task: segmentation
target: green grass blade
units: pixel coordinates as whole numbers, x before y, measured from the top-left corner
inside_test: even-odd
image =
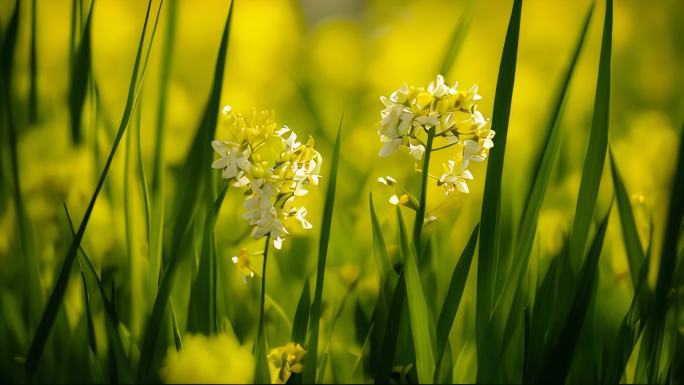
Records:
[[[373,250],[379,274],[382,277],[391,270],[390,259],[387,250],[386,245],[380,224],[378,220],[373,201],[372,193],[369,193],[370,210],[372,223],[373,239]]]
[[[294,318],[291,339],[292,341],[300,344],[303,346],[305,342],[309,321],[311,307],[309,278],[307,278],[305,282],[299,299]]]
[[[339,125],[332,156],[330,171],[330,181],[327,188],[320,238],[316,282],[314,297],[311,309],[311,317],[309,327],[309,344],[302,379],[304,383],[314,383],[316,378],[319,331],[322,306],[322,294],[324,282],[325,267],[327,258],[328,249],[337,181],[337,174],[340,155],[342,120],[341,118]]]
[[[609,149],[610,155],[610,162],[615,193],[619,211],[625,249],[627,253],[629,267],[632,280],[633,288],[638,289],[639,272],[645,259],[645,254],[641,244],[628,194],[614,157],[613,153]]]
[[[203,186],[202,178],[208,177],[211,153],[207,148],[214,136],[218,116],[221,90],[228,47],[229,34],[233,13],[233,3],[231,2],[224,28],[216,63],[212,86],[200,126],[185,164],[184,169],[189,171],[183,174],[193,177],[184,183],[178,197],[179,202],[168,263],[160,282],[159,288],[143,339],[138,376],[138,382],[146,382],[151,372],[154,352],[160,335],[157,325],[161,325],[173,287],[176,273],[180,266],[183,255],[178,254],[180,245],[191,223],[200,192],[197,186]]]
[[[13,68],[15,51],[18,35],[21,10],[21,2],[17,1],[9,21],[9,24],[2,37],[2,50],[0,58],[0,99],[3,118],[3,130],[0,140],[4,141],[5,127],[8,137],[7,150],[10,155],[10,166],[12,191],[11,191],[16,217],[22,267],[24,273],[23,288],[26,301],[24,312],[24,317],[27,325],[32,329],[37,324],[43,304],[44,295],[41,286],[39,265],[34,253],[29,220],[21,190],[19,171],[18,140],[17,125],[14,115],[15,107],[12,102],[13,76]],[[4,183],[0,191],[5,189]],[[4,168],[0,173],[4,173]]]
[[[562,83],[558,89],[547,127],[547,136],[543,143],[542,149],[537,158],[533,183],[528,195],[519,228],[515,249],[512,272],[508,275],[513,281],[514,287],[503,286],[510,290],[515,291],[520,282],[521,277],[528,263],[536,232],[538,218],[550,179],[551,174],[559,152],[562,135],[561,122],[565,103],[568,97],[570,83],[573,76],[578,59],[584,45],[585,39],[592,16],[594,7],[593,2],[585,17],[573,54],[563,77]]]
[[[610,101],[611,77],[612,30],[613,22],[613,5],[612,0],[607,0],[604,22],[595,99],[593,118],[580,186],[572,230],[570,235],[569,254],[572,265],[575,270],[581,265],[585,250],[592,220],[597,202],[599,187],[605,162],[608,140]]]
[[[70,86],[68,95],[72,140],[74,144],[80,144],[82,140],[81,124],[82,112],[84,107],[88,85],[88,80],[92,71],[91,66],[91,18],[94,0],[90,6],[80,43],[76,51],[73,66],[71,70]]]
[[[603,245],[610,213],[610,208],[602,220],[579,273],[578,281],[570,308],[558,338],[545,356],[540,372],[532,380],[536,383],[564,383],[566,379],[579,339],[582,328],[585,323],[586,314],[590,311],[591,298],[596,292],[599,259]]]
[[[28,122],[30,125],[38,122],[38,103],[37,80],[37,72],[38,64],[36,43],[37,27],[37,0],[32,0],[31,13],[31,34],[30,47],[29,70],[29,75],[30,83],[29,81],[28,114]]]
[[[522,0],[515,0],[513,6],[502,53],[496,89],[492,119],[492,128],[497,134],[496,148],[491,151],[488,162],[480,223],[480,234],[477,285],[476,316],[476,332],[478,365],[477,376],[478,382],[491,382],[496,371],[494,367],[496,354],[490,328],[491,313],[493,305],[495,274],[499,257],[499,244],[501,221],[501,197],[503,166],[516,69]]]
[[[423,171],[421,174],[421,192],[419,205],[416,211],[413,232],[413,243],[416,251],[415,253],[418,257],[423,257],[422,248],[422,231],[424,226],[427,201],[427,187],[428,173],[433,142],[436,128],[433,126],[428,131],[427,143],[423,161]],[[421,262],[426,259],[421,258]]]
[[[71,269],[96,201],[105,180],[119,144],[130,120],[132,110],[136,103],[139,89],[145,70],[143,66],[140,82],[136,82],[142,53],[145,34],[149,19],[150,1],[142,31],[130,84],[128,96],[122,119],[106,163],[94,192],[86,209],[83,219],[73,240],[67,252],[54,288],[44,311],[37,331],[29,349],[26,361],[27,373],[32,374],[35,370],[65,293]],[[151,43],[154,36],[154,29],[152,35]]]
[[[81,273],[83,290],[84,294],[84,298],[86,310],[87,325],[88,337],[88,341],[89,347],[92,352],[96,352],[97,351],[95,335],[95,330],[92,317],[92,313],[90,305],[90,300],[85,275],[82,269]]]
[[[439,367],[444,357],[444,350],[447,344],[452,327],[463,293],[477,243],[479,228],[478,224],[474,229],[453,271],[447,293],[438,318],[436,339],[437,343],[436,355],[437,359],[437,367]]]
[[[474,12],[474,0],[469,0],[466,5],[462,15],[458,21],[449,38],[446,50],[442,61],[438,73],[446,76],[451,68],[461,48],[466,36],[472,20]]]
[[[430,334],[434,332],[434,327],[431,323],[430,312],[428,308],[421,282],[414,250],[409,241],[400,207],[397,207],[397,215],[399,226],[401,249],[404,259],[404,271],[406,283],[406,294],[408,306],[411,331],[415,352],[418,378],[421,383],[429,383],[434,379],[435,365],[433,347],[432,343],[435,338]]]
[[[389,313],[387,319],[387,323],[382,341],[380,353],[378,354],[374,384],[388,384],[392,373],[394,359],[398,342],[399,329],[401,316],[405,301],[406,295],[406,286],[404,272],[403,270],[398,279],[390,304]]]
[[[165,205],[164,187],[165,183],[164,172],[164,136],[166,125],[166,111],[168,102],[169,86],[171,82],[173,50],[176,37],[176,30],[178,7],[178,1],[170,1],[168,8],[166,30],[162,52],[162,61],[160,75],[159,102],[157,112],[156,130],[152,174],[150,212],[151,210],[149,249],[149,268],[148,291],[153,299],[156,295],[160,275],[162,256],[164,231]]]
[[[684,193],[684,130],[680,134],[680,140],[678,152],[677,166],[672,184],[670,199],[665,230],[663,240],[657,279],[652,301],[651,313],[642,344],[642,348],[647,354],[646,374],[648,382],[656,382],[660,376],[661,356],[668,323],[667,318],[668,309],[670,305],[670,293],[678,288],[673,287],[675,269],[676,271],[678,249],[681,243],[682,221],[684,217],[684,201],[682,197]]]

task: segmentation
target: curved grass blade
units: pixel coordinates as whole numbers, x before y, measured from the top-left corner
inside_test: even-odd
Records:
[[[513,268],[507,279],[511,279],[514,286],[504,285],[507,290],[514,292],[519,285],[525,268],[529,261],[529,256],[533,246],[539,214],[554,165],[558,156],[562,135],[562,128],[561,124],[565,102],[568,97],[570,83],[579,57],[583,47],[590,22],[593,14],[594,4],[592,3],[586,15],[572,56],[563,78],[561,85],[558,89],[548,125],[546,138],[536,161],[535,174],[531,189],[528,195],[520,224],[515,248]]]
[[[460,18],[452,32],[449,38],[447,48],[438,73],[446,76],[446,75],[452,67],[455,60],[460,50],[471,23],[474,12],[474,0],[469,0]]]
[[[18,146],[18,136],[12,100],[13,67],[15,51],[18,36],[19,22],[21,11],[21,1],[17,1],[9,21],[7,28],[2,36],[2,50],[0,58],[0,99],[3,118],[1,123],[3,130],[0,140],[4,140],[5,126],[8,138],[7,149],[10,155],[10,168],[12,189],[11,193],[17,221],[19,243],[24,273],[24,295],[27,300],[24,316],[27,324],[32,328],[37,324],[43,304],[44,296],[40,281],[39,265],[34,253],[31,238],[31,228],[26,208],[21,192],[21,187],[19,173]],[[2,190],[6,189],[3,182]],[[0,173],[4,172],[4,168]]]
[[[169,2],[164,43],[162,51],[162,59],[160,80],[159,99],[157,114],[155,142],[152,173],[150,210],[151,214],[150,224],[148,290],[152,299],[156,296],[160,276],[163,245],[165,209],[164,182],[164,144],[165,140],[164,136],[166,124],[166,110],[168,102],[168,90],[171,79],[172,63],[174,43],[176,38],[176,32],[178,1]]]
[[[369,193],[369,199],[373,236],[373,250],[379,274],[382,277],[391,270],[391,266],[390,261],[381,227],[378,220],[373,201],[372,193]]]
[[[437,343],[436,355],[437,359],[436,367],[440,368],[444,355],[444,350],[447,345],[452,327],[463,293],[477,243],[479,228],[479,223],[474,229],[466,245],[452,274],[448,290],[438,318],[436,339]],[[436,377],[434,381],[439,382]]]
[[[157,325],[161,324],[173,287],[176,273],[181,264],[183,255],[178,253],[184,237],[191,225],[200,192],[197,186],[202,186],[202,178],[209,177],[207,167],[211,153],[207,148],[214,136],[219,108],[221,91],[228,46],[229,34],[233,13],[233,2],[231,2],[224,28],[216,63],[212,85],[200,127],[194,139],[184,167],[184,175],[192,175],[194,180],[184,183],[178,197],[177,212],[169,256],[159,287],[150,318],[148,319],[146,331],[143,338],[138,375],[138,382],[146,382],[151,372],[154,352],[160,335]]]
[[[400,207],[397,207],[397,215],[399,226],[401,249],[405,266],[404,271],[406,283],[406,294],[408,306],[410,326],[415,352],[416,366],[418,377],[420,383],[430,383],[433,379],[435,368],[434,354],[432,342],[434,341],[434,327],[431,323],[430,314],[427,304],[421,282],[414,250],[410,245]]]
[[[145,74],[146,66],[143,66],[139,82],[136,82],[140,64],[151,5],[150,0],[142,31],[130,84],[128,96],[122,119],[107,160],[95,190],[86,209],[83,219],[73,240],[67,252],[54,288],[46,306],[37,331],[29,349],[26,361],[26,368],[29,375],[34,372],[61,303],[67,286],[71,268],[87,226],[88,222],[98,196],[105,180],[119,144],[130,120],[132,110],[137,102],[140,88]],[[157,24],[155,21],[147,54],[149,56]]]
[[[80,43],[76,51],[72,68],[71,73],[69,93],[68,97],[71,127],[72,140],[74,144],[80,144],[82,140],[81,124],[82,114],[88,88],[88,80],[92,71],[91,66],[91,18],[94,0],[90,6]]]
[[[95,352],[97,351],[95,335],[95,332],[90,305],[90,300],[85,275],[82,269],[81,273],[84,296],[86,311],[87,324],[88,338],[88,342],[90,351]]]
[[[334,204],[337,179],[337,172],[340,156],[341,132],[343,116],[340,121],[333,151],[330,172],[330,181],[327,188],[320,238],[316,283],[313,302],[311,308],[311,317],[309,325],[309,343],[307,355],[305,359],[304,371],[302,379],[304,383],[314,383],[316,379],[317,361],[318,345],[321,311],[322,311],[322,294],[324,282],[325,266],[326,264]]]
[[[310,291],[309,278],[307,278],[305,282],[299,299],[294,318],[291,338],[293,342],[301,344],[303,346],[305,343],[306,333],[308,326],[311,306],[310,301]]]
[[[609,150],[611,170],[614,188],[620,216],[623,238],[625,247],[627,254],[628,262],[634,290],[638,289],[639,273],[646,257],[641,244],[628,194],[611,149]]]
[[[491,327],[491,313],[493,305],[495,274],[499,258],[499,242],[501,227],[501,198],[503,166],[516,69],[522,4],[522,0],[515,0],[513,6],[503,48],[499,70],[492,117],[492,128],[497,134],[497,148],[490,153],[487,169],[480,223],[480,235],[477,280],[476,325],[477,356],[478,360],[477,382],[492,382],[496,370],[494,366],[496,356]]]
[[[405,301],[406,295],[406,286],[404,273],[403,269],[400,274],[390,303],[389,314],[387,318],[387,324],[385,328],[385,332],[381,342],[381,349],[378,355],[378,361],[376,367],[374,384],[388,384],[391,376],[398,339],[399,329],[401,316]]]
[[[578,198],[575,211],[575,216],[569,242],[569,256],[573,267],[576,271],[582,263],[591,224],[597,202],[599,187],[605,162],[608,140],[610,101],[611,75],[612,30],[613,22],[613,0],[606,0],[606,9],[604,21],[593,117],[589,140],[583,169]]]
[[[29,70],[29,77],[30,81],[29,86],[28,109],[28,121],[29,125],[37,123],[38,119],[38,104],[37,81],[37,66],[38,68],[37,59],[36,39],[37,31],[37,0],[32,0],[31,13],[31,34],[30,47]]]
[[[577,346],[582,328],[591,303],[591,297],[595,295],[598,271],[598,264],[606,232],[610,212],[610,208],[602,220],[579,273],[578,281],[569,311],[564,321],[560,334],[544,357],[544,361],[538,374],[531,380],[536,383],[565,383],[566,378]]]

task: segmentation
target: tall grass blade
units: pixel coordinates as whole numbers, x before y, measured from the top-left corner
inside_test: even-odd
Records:
[[[151,372],[154,352],[160,335],[157,325],[161,324],[173,287],[176,273],[181,264],[183,255],[178,253],[184,237],[191,224],[201,190],[198,186],[203,186],[203,178],[208,178],[211,153],[208,147],[214,136],[218,114],[228,46],[229,34],[233,12],[233,2],[231,2],[224,28],[216,63],[213,80],[209,96],[200,125],[185,163],[184,174],[193,178],[185,181],[178,196],[177,213],[168,261],[164,267],[164,271],[151,314],[148,320],[146,331],[143,338],[138,375],[138,382],[146,382]]]
[[[82,112],[84,107],[88,85],[88,80],[92,71],[91,66],[91,17],[94,4],[94,0],[90,6],[81,39],[75,54],[73,65],[71,72],[70,85],[68,98],[71,123],[71,128],[72,140],[74,144],[80,144],[82,140],[81,124],[82,120]]]
[[[565,102],[568,97],[570,84],[579,57],[583,47],[594,8],[593,2],[585,17],[573,54],[564,74],[562,82],[557,92],[547,127],[547,135],[543,143],[542,150],[537,156],[533,183],[526,201],[518,232],[514,255],[512,272],[507,276],[514,280],[512,289],[506,285],[507,290],[515,291],[520,284],[520,280],[527,265],[534,241],[539,214],[550,179],[551,174],[559,152],[562,135],[562,128],[561,124]]]
[[[37,331],[29,349],[26,361],[27,373],[32,374],[35,370],[58,311],[66,290],[71,269],[97,198],[105,180],[119,144],[128,125],[132,111],[138,99],[138,94],[146,68],[143,65],[140,82],[136,82],[138,75],[144,40],[148,22],[151,5],[150,0],[139,43],[132,75],[126,104],[120,125],[115,138],[109,155],[97,185],[86,209],[83,219],[67,252],[54,288],[46,306]],[[154,37],[155,23],[150,41],[151,44]]]
[[[311,308],[311,316],[309,326],[309,342],[307,355],[305,359],[304,371],[302,379],[304,383],[314,383],[316,379],[319,331],[322,306],[322,296],[324,281],[325,268],[326,264],[334,204],[337,179],[337,173],[340,156],[341,134],[342,124],[343,118],[341,118],[339,125],[332,156],[330,171],[330,181],[328,185],[325,200],[319,247],[316,282],[313,302]]]
[[[2,37],[2,50],[0,58],[0,107],[3,117],[1,122],[3,129],[0,138],[4,143],[4,133],[8,134],[7,150],[10,154],[11,192],[16,217],[22,267],[24,274],[23,291],[27,302],[23,310],[25,319],[30,331],[37,324],[43,304],[44,295],[41,287],[39,266],[33,250],[33,245],[29,220],[21,190],[18,151],[18,133],[12,98],[13,80],[13,68],[16,44],[18,36],[21,2],[17,1],[9,21],[9,24]],[[1,174],[6,170],[2,166]],[[2,190],[6,189],[3,183]]]
[[[646,257],[644,250],[641,244],[628,194],[614,157],[613,153],[609,149],[610,157],[610,163],[614,188],[619,211],[623,238],[628,260],[633,287],[636,291],[639,285],[639,273]]]
[[[477,242],[479,229],[479,223],[474,229],[470,237],[468,242],[463,250],[458,262],[453,271],[447,293],[438,318],[436,337],[437,345],[436,351],[437,365],[439,368],[444,358],[444,350],[447,345],[454,320],[458,310],[472,262]]]
[[[29,125],[37,123],[38,119],[38,103],[37,80],[37,72],[38,64],[36,43],[37,27],[37,0],[32,0],[31,11],[31,35],[30,46],[29,69],[29,79],[28,118]]]
[[[294,318],[291,338],[293,342],[304,345],[309,322],[311,306],[310,293],[310,288],[309,279],[307,278],[305,282],[299,299]]]
[[[380,276],[384,277],[391,269],[390,259],[387,250],[386,245],[380,224],[378,220],[373,201],[372,193],[369,193],[369,199],[373,237],[373,250],[378,270]]]
[[[590,310],[591,299],[596,290],[599,257],[600,257],[610,213],[610,208],[602,220],[579,273],[577,285],[574,293],[573,300],[564,322],[559,336],[550,347],[540,368],[540,372],[532,379],[534,383],[564,383],[566,379],[579,339],[582,328],[586,321],[586,315]]]
[[[164,144],[165,140],[164,136],[166,125],[166,112],[168,101],[168,91],[171,79],[173,51],[176,35],[178,1],[169,1],[165,35],[162,52],[162,61],[160,75],[159,102],[157,112],[156,130],[152,172],[150,213],[151,211],[149,248],[148,291],[152,299],[156,296],[160,274],[162,257],[164,230],[165,205],[164,192]]]
[[[569,254],[572,265],[575,270],[581,265],[586,246],[593,215],[597,202],[598,193],[606,156],[608,140],[610,102],[611,74],[612,31],[613,21],[613,0],[606,0],[606,8],[604,21],[593,117],[589,140],[580,185],[579,194],[575,211],[575,216],[569,242]]]
[[[499,244],[501,225],[501,195],[503,166],[516,69],[522,0],[515,0],[513,6],[503,48],[497,82],[492,119],[492,128],[497,134],[496,150],[491,151],[488,162],[480,223],[480,235],[477,280],[476,324],[477,357],[478,363],[477,382],[491,382],[496,371],[493,365],[495,356],[491,327],[491,313],[493,305],[495,274],[499,257]]]
[[[401,214],[400,207],[397,207],[397,215],[399,226],[400,241],[404,264],[404,271],[406,283],[406,294],[408,306],[411,333],[413,337],[418,378],[421,383],[428,383],[432,382],[435,371],[435,365],[433,347],[434,335],[434,327],[431,323],[430,311],[429,311],[421,282],[414,250],[411,246],[408,238],[403,217]]]
[[[376,367],[374,384],[385,384],[389,383],[392,372],[395,355],[398,342],[399,329],[401,316],[405,301],[406,295],[406,285],[404,271],[402,271],[398,279],[390,304],[389,312],[383,338],[382,338],[380,351],[377,358],[378,361]]]

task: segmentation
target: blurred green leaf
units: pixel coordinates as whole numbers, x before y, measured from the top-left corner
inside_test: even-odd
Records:
[[[140,88],[142,82],[137,82],[140,63],[151,6],[151,0],[148,5],[145,21],[138,46],[134,67],[129,87],[128,95],[122,119],[106,163],[94,192],[90,200],[79,228],[67,252],[57,280],[44,311],[37,331],[29,349],[26,361],[26,368],[29,375],[34,372],[39,360],[63,298],[68,282],[72,265],[78,250],[91,214],[100,191],[105,180],[119,144],[129,122],[133,108],[137,101]],[[149,56],[157,25],[159,10],[153,27],[147,54]],[[144,77],[146,65],[143,65],[140,80]]]
[[[380,276],[383,276],[391,270],[390,258],[389,257],[381,227],[379,222],[377,216],[374,206],[372,193],[369,193],[369,199],[373,237],[373,250],[378,271]]]
[[[385,384],[389,383],[394,361],[398,339],[400,322],[402,310],[404,306],[406,295],[406,283],[403,269],[400,274],[392,296],[384,334],[382,339],[380,351],[377,357],[378,361],[376,367],[374,384]]]
[[[537,374],[532,376],[531,381],[535,383],[564,383],[566,379],[578,342],[583,325],[587,322],[586,317],[592,297],[596,291],[598,264],[610,214],[610,208],[601,222],[578,276],[578,280],[571,305],[563,323],[560,334],[556,340],[551,342],[540,366],[540,370]]]
[[[474,0],[468,0],[466,4],[465,9],[454,28],[449,38],[443,59],[438,73],[446,76],[451,68],[462,46],[471,23],[474,12]]]
[[[587,12],[570,61],[564,74],[563,79],[557,91],[554,104],[550,114],[546,132],[547,134],[536,160],[534,170],[534,178],[524,208],[518,232],[511,272],[506,276],[506,280],[511,282],[503,286],[510,292],[515,292],[520,284],[528,263],[537,229],[538,218],[554,166],[559,153],[562,135],[562,128],[561,123],[563,115],[564,106],[568,97],[570,83],[572,79],[578,59],[582,50],[593,12],[594,6],[593,2]]]
[[[91,16],[95,1],[91,2],[81,39],[75,54],[74,61],[71,71],[69,94],[68,98],[71,123],[71,128],[72,140],[74,144],[80,144],[82,140],[81,125],[82,113],[88,88],[88,82],[91,72]]]
[[[328,247],[330,236],[337,180],[338,168],[340,156],[341,133],[343,117],[340,121],[333,151],[330,170],[330,181],[327,188],[322,221],[317,269],[316,283],[313,302],[311,308],[311,316],[309,324],[309,343],[305,360],[304,369],[302,380],[305,383],[314,383],[317,377],[316,375],[318,356],[318,345],[321,311],[322,313],[322,296],[324,281],[325,268],[327,259]]]

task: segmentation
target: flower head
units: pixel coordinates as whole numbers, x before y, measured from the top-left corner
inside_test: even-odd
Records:
[[[487,151],[493,147],[494,132],[488,126],[488,122],[477,108],[477,102],[481,100],[477,86],[473,86],[467,91],[460,90],[457,83],[449,87],[441,74],[426,87],[415,87],[404,84],[389,96],[379,98],[385,107],[381,112],[381,121],[378,133],[382,146],[379,155],[385,157],[403,148],[417,160],[421,160],[427,150],[425,140],[430,129],[434,129],[435,140],[441,140],[446,143],[438,149],[452,148],[454,156],[445,166],[446,172],[439,178],[432,176],[439,186],[444,186],[447,193],[457,190],[465,193],[469,192],[465,180],[472,179],[472,174],[467,170],[471,161],[480,162],[486,159]]]
[[[175,347],[169,348],[159,375],[165,383],[228,383],[243,384],[252,383],[254,370],[254,358],[249,348],[241,345],[235,336],[220,333],[210,337],[199,334],[195,335],[189,334],[184,336],[182,349],[177,351]]]
[[[280,249],[287,235],[289,235],[288,222],[298,222],[304,230],[312,228],[311,223],[304,219],[307,213],[306,207],[296,208],[292,206],[297,197],[307,194],[309,186],[318,184],[322,157],[314,148],[313,137],[303,142],[287,125],[277,129],[273,111],[261,111],[253,110],[244,116],[226,105],[223,110],[223,123],[227,129],[227,135],[224,139],[212,141],[212,146],[219,157],[211,166],[222,171],[222,177],[234,186],[245,190],[244,212],[243,217],[253,226],[251,235],[256,239],[270,234],[275,247]]]
[[[287,382],[292,373],[301,373],[303,369],[303,366],[301,362],[306,352],[304,350],[299,343],[288,342],[286,345],[272,349],[268,355],[268,360],[271,376],[271,380],[272,384],[283,384]]]

